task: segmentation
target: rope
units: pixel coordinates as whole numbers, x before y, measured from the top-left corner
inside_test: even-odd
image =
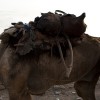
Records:
[[[66,35],[66,38],[68,42],[71,54],[71,61],[69,66],[66,65],[63,55],[61,47],[59,41],[57,41],[57,44],[61,58],[63,63],[66,70],[66,77],[69,78],[73,65],[73,52],[71,43],[68,37]]]
[[[64,15],[68,14],[63,11],[59,10],[55,10],[55,14],[57,14],[57,12],[62,13]]]
[[[68,42],[70,51],[71,57],[71,61],[69,67],[69,76],[71,72],[73,67],[73,52],[72,45],[68,36],[66,35],[64,35],[66,39]]]
[[[73,52],[72,45],[68,36],[65,35],[65,37],[68,42],[71,55],[71,61],[69,66],[72,67],[73,67]]]

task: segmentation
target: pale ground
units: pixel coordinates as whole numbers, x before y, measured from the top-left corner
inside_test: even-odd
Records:
[[[46,92],[46,93],[41,96],[32,96],[32,100],[83,100],[79,97],[78,97],[73,87],[73,83],[65,85],[58,85],[60,86],[56,85],[53,87],[52,87],[47,91]],[[7,89],[6,91],[2,85],[1,83],[0,88],[0,100],[9,100],[8,97]],[[100,100],[100,80],[99,80],[96,86],[96,93],[95,91],[96,95],[96,100]]]

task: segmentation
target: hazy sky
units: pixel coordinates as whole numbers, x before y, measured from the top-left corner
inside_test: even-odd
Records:
[[[40,13],[43,12],[44,12],[44,13],[49,11],[54,12],[56,10],[61,10],[67,12],[65,13],[69,13],[74,14],[78,16],[82,13],[85,12],[86,14],[85,23],[87,24],[87,28],[86,33],[87,33],[93,36],[99,36],[100,38],[100,24],[99,26],[100,13],[99,8],[100,10],[100,5],[99,0],[0,0],[0,33],[2,33],[4,29],[9,27],[10,26],[12,25],[9,23],[13,22],[24,21],[22,22],[27,23],[31,20],[35,20],[33,19],[37,16],[40,16]]]

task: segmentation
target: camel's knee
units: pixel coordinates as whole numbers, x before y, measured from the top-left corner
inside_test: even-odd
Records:
[[[78,82],[77,81],[74,85],[74,87],[78,95],[79,96],[83,98],[83,100],[95,100],[95,91],[94,86],[92,86],[90,82],[82,81]]]
[[[87,87],[86,82],[84,85],[84,82],[80,81],[82,82],[76,82],[74,85],[74,87],[78,95],[82,97],[84,94],[85,96],[88,95]]]
[[[10,100],[32,100],[30,94],[29,95],[28,91],[23,91],[25,90],[21,91],[17,92],[19,91],[9,90],[8,89],[9,95]]]

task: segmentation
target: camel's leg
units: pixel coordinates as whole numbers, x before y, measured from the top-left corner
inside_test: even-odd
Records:
[[[16,73],[16,74],[12,76],[8,83],[8,87],[7,85],[10,100],[31,100],[31,97],[29,93],[28,92],[27,86],[27,82],[29,70],[28,69],[30,68],[25,68],[25,67],[24,65],[24,70],[20,69],[21,70],[23,70]]]
[[[96,100],[95,95],[95,87],[97,82],[99,78],[99,73],[95,74],[94,73],[94,69],[93,71],[84,77],[85,78],[81,80],[76,82],[74,85],[76,91],[79,96],[83,98],[83,100]]]
[[[9,98],[11,100],[31,100],[31,98],[30,94],[29,94],[27,89],[24,83],[18,83],[17,81],[17,83],[13,81],[12,82],[11,86],[10,84],[8,88]],[[17,80],[20,82],[22,81]]]
[[[20,91],[8,90],[9,94],[9,100],[31,100],[31,96],[28,94],[26,90]]]
[[[24,58],[24,61],[22,58],[20,59],[18,55],[13,52],[13,48],[12,50],[9,46],[5,51],[0,60],[0,75],[2,76],[2,80],[3,80],[5,86],[8,90],[10,100],[31,100],[31,98],[27,90],[27,81],[30,70],[30,65],[29,67],[30,61],[31,60],[27,60],[27,62]],[[20,60],[22,59],[22,61]]]

